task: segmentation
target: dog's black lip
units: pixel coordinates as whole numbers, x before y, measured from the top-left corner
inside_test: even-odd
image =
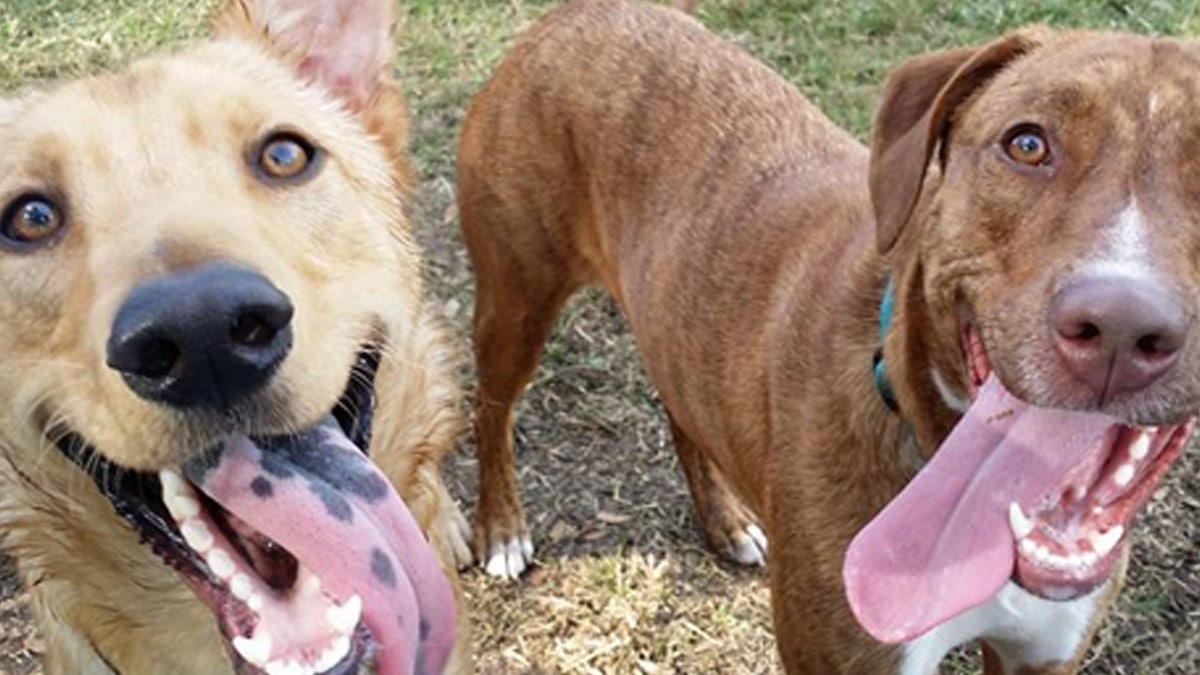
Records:
[[[365,453],[369,454],[376,395],[374,384],[383,353],[377,345],[370,345],[360,350],[348,377],[348,381],[343,394],[333,409],[333,415],[352,443]]]
[[[202,557],[187,544],[162,500],[161,483],[156,473],[130,470],[117,466],[102,455],[80,434],[67,427],[53,426],[46,434],[62,454],[89,476],[100,492],[110,503],[117,515],[127,522],[138,535],[140,543],[148,547],[169,567],[179,573],[198,596],[216,612],[222,606],[233,621],[219,621],[219,628],[227,639],[226,652],[242,675],[259,675],[265,672],[244,661],[228,644],[233,635],[250,635],[256,620],[247,606],[232,596],[221,580],[214,576]],[[369,343],[359,351],[342,395],[333,408],[332,413],[346,435],[364,454],[369,452],[376,394],[374,385],[382,355],[381,347]],[[324,675],[347,675],[354,672],[371,647],[370,635],[360,626],[352,641],[349,656]]]

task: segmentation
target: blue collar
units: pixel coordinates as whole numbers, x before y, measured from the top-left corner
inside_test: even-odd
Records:
[[[889,379],[887,374],[885,361],[883,355],[883,343],[886,338],[887,331],[893,315],[895,300],[895,288],[893,279],[889,276],[880,305],[878,329],[880,344],[873,357],[873,367],[875,386],[880,396],[887,407],[894,412],[898,412],[899,408]]]

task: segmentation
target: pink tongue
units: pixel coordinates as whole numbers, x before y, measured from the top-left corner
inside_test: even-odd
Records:
[[[310,430],[296,435],[263,441],[261,447],[246,437],[232,438],[210,462],[192,462],[185,469],[190,480],[229,512],[288,550],[302,565],[318,577],[329,594],[340,604],[356,593],[363,601],[363,619],[376,645],[380,674],[441,673],[454,641],[455,611],[453,594],[435,555],[406,506],[380,471],[353,445],[331,418]]]
[[[990,598],[1013,574],[1015,547],[1007,516],[1011,502],[1016,502],[1028,512],[1046,498],[1057,498],[1070,478],[1093,462],[1110,445],[1119,422],[1107,416],[1037,408],[1012,397],[993,374],[982,387],[976,399],[928,463],[895,499],[853,539],[842,570],[848,599],[855,616],[867,632],[880,641],[892,643],[908,641]]]

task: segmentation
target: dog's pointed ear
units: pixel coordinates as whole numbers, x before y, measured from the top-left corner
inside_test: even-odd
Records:
[[[955,109],[1011,61],[1046,41],[1051,32],[1045,27],[1033,27],[1012,33],[987,45],[952,49],[914,57],[904,62],[889,75],[876,117],[870,157],[869,186],[877,227],[876,232],[877,248],[881,254],[889,252],[911,217],[918,201],[928,166],[940,141],[944,140]]]
[[[214,33],[219,36],[233,36],[257,41],[278,57],[292,65],[302,77],[321,84],[353,111],[361,112],[387,81],[386,72],[393,51],[392,32],[394,25],[393,0],[232,0],[215,22]]]

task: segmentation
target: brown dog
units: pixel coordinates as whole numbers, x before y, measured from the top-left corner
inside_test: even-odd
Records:
[[[1127,35],[1022,31],[985,46],[936,53],[904,63],[889,80],[869,153],[771,71],[674,10],[613,0],[585,0],[553,11],[515,47],[468,111],[459,158],[460,216],[479,284],[474,337],[480,380],[477,420],[483,479],[477,535],[505,573],[521,569],[524,529],[512,472],[511,412],[563,300],[586,283],[603,285],[621,305],[666,408],[700,521],[715,544],[728,546],[747,530],[746,505],[767,526],[775,623],[783,662],[790,673],[931,674],[952,645],[982,639],[988,673],[1072,673],[1124,577],[1125,530],[1187,440],[1200,399],[1200,345],[1193,335],[1198,284],[1197,126],[1190,102],[1200,93],[1200,47]]]
[[[235,0],[221,16],[213,39],[175,55],[141,60],[123,72],[75,81],[0,103],[0,430],[0,532],[32,594],[47,644],[50,673],[349,673],[373,651],[381,673],[430,673],[465,668],[466,628],[455,608],[454,568],[468,554],[465,525],[440,480],[438,461],[452,445],[462,423],[440,331],[424,308],[418,258],[403,211],[412,173],[405,157],[407,116],[398,86],[389,78],[391,9],[387,0]]]

